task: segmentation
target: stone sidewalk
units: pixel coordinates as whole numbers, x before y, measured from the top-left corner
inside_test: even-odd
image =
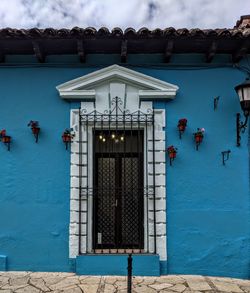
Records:
[[[105,276],[101,277],[87,276],[78,276],[73,273],[55,273],[11,272],[0,272],[0,292],[11,293],[35,293],[50,292],[59,293],[63,292],[70,293],[101,293],[127,292],[127,281],[126,277],[114,276]],[[250,292],[250,280],[245,280],[228,278],[208,277],[188,275],[167,275],[169,276],[153,277],[133,277],[133,292],[137,293],[170,292],[181,293],[192,292],[201,293],[226,292],[234,292],[239,293]]]

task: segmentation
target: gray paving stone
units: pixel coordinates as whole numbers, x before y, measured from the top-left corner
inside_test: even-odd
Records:
[[[100,284],[80,284],[79,286],[83,291],[85,293],[96,293],[98,289],[99,285]]]
[[[203,291],[208,290],[206,291],[212,290],[212,289],[207,282],[203,279],[199,279],[193,278],[195,279],[188,279],[187,282],[188,285],[191,290],[196,291]]]
[[[116,287],[115,289],[114,285],[110,284],[105,284],[104,287],[103,293],[112,293],[116,292]]]
[[[186,282],[186,280],[179,276],[175,275],[170,275],[166,276],[162,276],[159,278],[157,278],[157,282],[164,282],[174,284],[182,284]]]
[[[47,292],[51,290],[50,289],[49,287],[45,285],[45,281],[41,278],[37,279],[35,278],[31,278],[29,282],[29,284],[30,284],[39,289],[43,291],[43,292]]]
[[[0,276],[0,288],[5,285],[8,284],[9,280],[9,277],[5,276]]]
[[[74,285],[75,286],[71,286],[64,288],[63,288],[61,292],[68,293],[82,293],[82,291],[79,287]]]
[[[181,284],[177,284],[172,287],[171,288],[172,291],[180,292],[180,293],[185,291],[186,287],[185,285]]]
[[[221,280],[214,280],[212,281],[215,286],[219,291],[228,292],[242,293],[245,291],[242,291],[238,285],[232,282],[225,281]]]
[[[153,293],[158,292],[152,288],[149,288],[149,287],[145,285],[140,285],[142,286],[136,286],[138,287],[134,288],[134,292],[139,293],[145,293],[143,292],[148,293]]]
[[[165,283],[157,283],[153,284],[147,286],[151,288],[152,288],[158,291],[161,290],[168,288],[173,286],[173,284]]]
[[[28,285],[28,286],[21,288],[20,288],[16,290],[15,289],[15,293],[41,293],[41,290],[38,289],[32,286]]]
[[[72,273],[24,272],[0,272],[0,293],[42,293],[46,292],[59,293],[117,293],[127,293],[127,278],[123,276],[78,276]],[[192,275],[167,275],[169,276],[153,277],[132,277],[132,292],[137,293],[151,293],[156,292],[167,293],[216,293],[220,292],[231,293],[250,293],[250,280],[245,280],[229,278],[207,277]]]
[[[65,278],[60,281],[57,283],[50,285],[49,288],[53,290],[61,290],[63,289],[71,286],[80,284],[79,278],[75,276],[71,276],[66,278]]]

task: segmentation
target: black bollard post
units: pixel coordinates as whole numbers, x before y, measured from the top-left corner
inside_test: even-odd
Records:
[[[127,289],[128,287],[127,291],[128,293],[132,293],[132,260],[133,262],[132,258],[132,254],[129,254],[128,256],[128,260],[127,275]]]

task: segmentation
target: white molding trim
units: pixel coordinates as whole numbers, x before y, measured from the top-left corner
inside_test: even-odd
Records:
[[[74,90],[70,91],[62,90],[60,92],[60,96],[64,99],[70,99],[79,100],[86,99],[88,100],[93,99],[94,101],[96,94],[95,90]]]
[[[174,85],[152,77],[138,72],[115,64],[88,74],[78,78],[59,85],[56,87],[62,99],[75,99],[79,98],[84,99],[94,98],[94,92],[91,91],[98,85],[105,82],[109,82],[114,79],[124,83],[129,83],[139,88],[139,98],[147,98],[151,97],[151,99],[173,99],[175,96],[179,86]],[[76,92],[80,92],[79,94]]]
[[[65,99],[81,100],[81,109],[86,109],[86,114],[96,110],[100,113],[106,113],[105,111],[111,109],[111,102],[113,98],[118,97],[122,100],[123,110],[128,110],[132,113],[139,110],[145,113],[149,110],[153,111],[153,99],[174,99],[179,86],[162,81],[130,69],[117,65],[113,65],[67,82],[56,87],[61,97]],[[71,145],[70,195],[70,214],[69,237],[69,254],[70,258],[75,258],[79,252],[79,237],[81,237],[81,253],[91,253],[92,247],[92,202],[91,195],[88,202],[86,198],[82,200],[82,211],[88,207],[88,220],[86,217],[86,213],[82,212],[81,217],[81,223],[79,223],[79,129],[79,109],[71,109],[71,116],[70,127],[75,131],[75,136]],[[155,140],[155,162],[156,228],[156,248],[161,260],[167,260],[166,204],[166,170],[165,135],[165,109],[155,109],[155,122],[154,126]],[[153,224],[152,202],[146,202],[145,198],[144,205],[144,227],[148,227],[148,233],[144,230],[145,244],[148,236],[149,236],[149,247],[144,247],[144,249],[149,248],[149,252],[153,252],[154,237],[150,235],[154,235]],[[144,161],[144,182],[147,182],[147,186],[153,186],[152,173],[153,173],[152,162],[153,155],[152,140],[144,143],[144,147],[148,146],[148,153],[144,152],[145,156]],[[82,132],[82,148],[89,157],[84,157],[85,163],[88,162],[88,166],[92,166],[92,129],[89,125],[87,130],[83,125]],[[86,176],[82,178],[82,186],[93,187],[93,170],[89,167],[87,183]],[[86,175],[87,169],[83,167],[82,174]],[[147,131],[153,131],[153,128],[147,127]],[[81,225],[81,235],[79,235],[79,225]],[[88,151],[86,141],[88,139]]]
[[[170,99],[171,97],[174,98],[176,94],[176,91],[171,89],[169,89],[167,90],[161,91],[157,90],[139,90],[139,97],[140,99],[144,99],[151,100],[156,98],[159,99]]]
[[[92,212],[93,204],[91,196],[88,202],[83,199],[82,204],[83,210],[88,204],[88,220],[83,212],[81,225],[82,235],[79,235],[79,191],[77,188],[79,180],[79,168],[77,165],[79,162],[79,125],[78,121],[79,117],[79,110],[71,110],[71,126],[76,134],[72,143],[71,150],[71,170],[70,174],[71,178],[70,209],[69,242],[69,257],[74,258],[78,255],[79,249],[79,237],[81,237],[81,253],[92,253],[92,229],[93,217]],[[166,221],[166,179],[165,168],[166,164],[165,155],[165,109],[155,109],[155,155],[156,159],[155,163],[156,183],[155,193],[156,203],[156,253],[160,255],[160,260],[167,260],[167,244]],[[154,236],[149,236],[155,234],[153,224],[153,214],[151,211],[153,208],[153,202],[144,198],[144,242],[145,244],[144,249],[152,253],[154,248]],[[152,152],[152,148],[149,141],[144,143],[144,182],[149,182],[148,184],[152,186],[152,172],[151,168]],[[86,165],[86,159],[88,160],[88,165],[92,167],[92,139],[92,125],[87,128],[82,127],[82,147],[84,150],[84,141],[89,140],[88,151],[89,156],[82,162]],[[93,185],[93,179],[92,168],[89,168],[89,182],[83,181],[83,187],[88,185],[91,189]],[[152,108],[152,102],[142,102],[140,110],[144,111]],[[89,102],[85,104],[89,113],[93,108],[93,103]],[[152,127],[147,127],[148,133],[147,137],[152,137]],[[146,143],[148,143],[148,154],[146,157]],[[147,238],[149,237],[149,247],[147,247]],[[147,226],[148,230],[149,235],[147,234]],[[145,160],[147,156],[148,161]],[[88,230],[88,236],[86,233]]]

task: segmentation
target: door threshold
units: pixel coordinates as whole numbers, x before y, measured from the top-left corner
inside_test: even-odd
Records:
[[[95,254],[143,254],[150,253],[142,249],[96,249],[91,252],[88,253],[93,254],[91,253]]]

